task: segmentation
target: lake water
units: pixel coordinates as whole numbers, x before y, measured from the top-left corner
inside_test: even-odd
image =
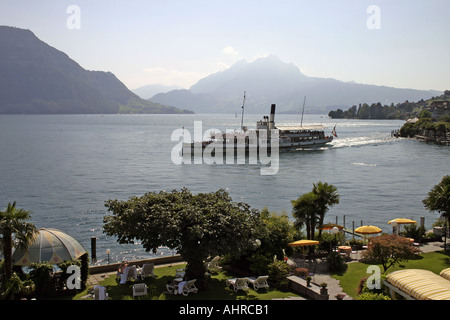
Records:
[[[240,115],[0,115],[0,206],[3,210],[9,202],[17,201],[17,207],[32,211],[32,222],[39,228],[57,228],[73,236],[90,252],[90,237],[97,237],[97,263],[106,263],[106,248],[111,250],[111,262],[127,259],[143,259],[153,255],[145,252],[140,244],[120,245],[114,239],[103,234],[103,218],[107,213],[104,202],[109,199],[127,199],[134,195],[141,195],[149,191],[171,190],[186,187],[194,193],[215,191],[221,188],[227,189],[234,201],[245,202],[258,209],[268,208],[272,211],[291,213],[291,201],[312,189],[313,183],[320,181],[336,185],[341,201],[327,213],[326,222],[343,222],[344,214],[347,228],[364,224],[376,225],[386,232],[392,232],[388,221],[401,216],[419,221],[422,216],[428,229],[439,215],[425,211],[422,202],[431,188],[450,172],[450,148],[390,137],[392,131],[400,128],[404,121],[333,120],[321,115],[304,115],[303,124],[322,124],[327,126],[328,135],[336,124],[337,137],[331,145],[320,149],[281,153],[278,173],[271,175],[261,175],[260,164],[187,164],[175,165],[170,156],[178,141],[171,141],[173,131],[183,127],[193,135],[194,121],[201,121],[203,130],[214,128],[223,131],[240,127]],[[300,123],[299,115],[276,115],[275,122],[280,125]],[[252,128],[262,115],[245,115],[244,124]],[[160,248],[158,255],[173,254],[166,248]]]

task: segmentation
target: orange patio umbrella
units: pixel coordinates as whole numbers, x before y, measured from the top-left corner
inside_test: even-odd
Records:
[[[317,229],[326,230],[331,230],[335,227],[336,227],[340,230],[342,230],[344,227],[341,225],[336,224],[332,223],[328,223],[317,227]]]

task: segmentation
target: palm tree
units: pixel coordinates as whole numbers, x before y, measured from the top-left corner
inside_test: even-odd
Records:
[[[317,210],[318,226],[323,225],[326,212],[330,209],[328,208],[332,206],[339,203],[339,196],[337,193],[337,188],[331,184],[319,182],[317,184],[313,184],[313,188],[312,193],[316,195],[317,206]],[[319,238],[321,237],[322,229],[319,229]]]
[[[313,240],[315,236],[314,236],[316,225],[322,225],[326,213],[329,209],[329,207],[339,203],[339,196],[337,193],[337,188],[330,184],[319,182],[317,184],[313,184],[313,188],[311,192],[302,195],[296,200],[292,200],[293,210],[293,216],[296,220],[295,225],[299,228],[306,227],[307,238]],[[319,239],[321,234],[321,229],[319,232]]]
[[[434,186],[430,192],[428,193],[428,197],[422,201],[426,208],[431,211],[436,211],[441,214],[441,218],[447,219],[446,226],[450,226],[450,175],[446,175],[448,176],[444,176],[440,183]],[[447,230],[445,230],[445,234],[447,234]]]
[[[316,196],[311,192],[299,196],[298,200],[292,200],[291,202],[293,206],[293,217],[296,219],[294,224],[296,228],[301,229],[304,225],[306,228],[306,233],[307,239],[314,240],[314,232],[316,220],[316,210],[317,212],[316,203]]]
[[[0,244],[3,252],[5,265],[4,270],[5,279],[9,279],[12,274],[12,259],[13,237],[18,247],[24,247],[28,245],[34,237],[37,232],[37,230],[33,224],[26,222],[31,216],[29,211],[22,209],[16,209],[16,201],[13,204],[9,203],[5,211],[0,211],[0,233],[2,236],[0,240]]]

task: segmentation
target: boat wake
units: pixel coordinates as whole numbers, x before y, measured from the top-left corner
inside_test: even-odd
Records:
[[[350,164],[357,166],[362,166],[375,167],[378,165],[376,164],[372,164],[362,163],[354,162]]]
[[[377,145],[391,143],[395,141],[395,138],[382,136],[384,137],[369,137],[365,136],[367,137],[355,137],[338,139],[334,140],[332,144],[333,148],[355,147],[359,147],[371,145],[375,146]]]

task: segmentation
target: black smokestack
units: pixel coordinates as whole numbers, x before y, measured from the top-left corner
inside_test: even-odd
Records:
[[[270,119],[269,125],[269,129],[274,129],[274,120],[275,114],[276,104],[272,104],[271,106]]]

